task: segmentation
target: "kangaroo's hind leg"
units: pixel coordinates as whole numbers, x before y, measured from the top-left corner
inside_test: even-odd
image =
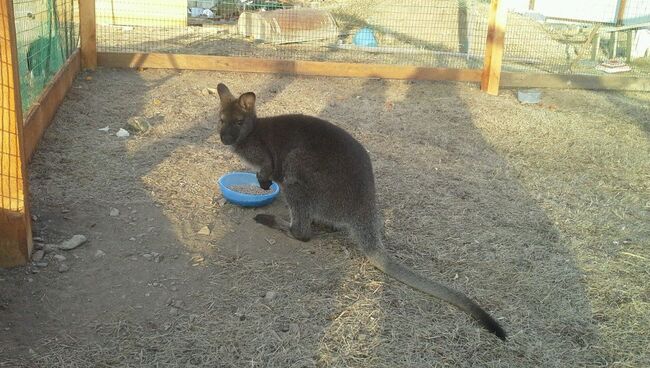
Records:
[[[309,195],[302,185],[298,182],[285,185],[284,190],[287,203],[290,211],[291,219],[290,224],[284,220],[268,214],[259,214],[255,216],[254,220],[262,225],[279,230],[296,239],[305,242],[310,240],[312,236],[311,223],[312,225],[312,218],[310,212],[310,199]]]

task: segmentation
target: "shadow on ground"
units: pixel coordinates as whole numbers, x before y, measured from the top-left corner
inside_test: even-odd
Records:
[[[91,81],[79,76],[30,166],[34,214],[39,217],[34,230],[48,242],[57,242],[79,232],[88,235],[89,243],[64,254],[70,271],[57,273],[60,262],[48,255],[46,268],[30,267],[1,272],[2,327],[0,366],[244,366],[531,366],[592,365],[600,362],[592,347],[599,343],[578,269],[559,232],[473,122],[472,110],[497,116],[507,113],[474,88],[464,84],[276,76],[203,72],[101,70],[93,74]],[[299,112],[320,116],[344,127],[365,144],[373,159],[389,252],[425,275],[465,291],[496,316],[512,337],[505,345],[484,331],[464,314],[383,276],[363,259],[343,234],[320,238],[306,244],[295,242],[251,222],[257,211],[287,214],[281,201],[260,211],[219,204],[215,181],[221,174],[244,167],[219,141],[215,128],[218,98],[203,89],[224,81],[235,92],[257,91],[260,115]],[[121,140],[113,134],[133,116],[151,120],[154,125],[148,133]],[[197,232],[206,225],[212,230],[208,237]],[[120,215],[110,216],[111,208],[118,208]],[[109,124],[109,134],[97,130]]]

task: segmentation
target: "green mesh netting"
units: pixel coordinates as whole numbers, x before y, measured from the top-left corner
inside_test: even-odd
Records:
[[[22,106],[24,112],[28,111],[34,102],[39,96],[46,85],[61,68],[70,54],[76,49],[76,21],[74,23],[75,5],[73,0],[14,0],[14,8],[16,23],[17,44],[18,52]]]

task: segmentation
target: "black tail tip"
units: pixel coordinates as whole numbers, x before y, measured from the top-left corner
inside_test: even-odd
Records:
[[[496,321],[492,320],[490,323],[486,325],[487,329],[494,334],[500,339],[503,341],[507,341],[507,334],[505,331]]]

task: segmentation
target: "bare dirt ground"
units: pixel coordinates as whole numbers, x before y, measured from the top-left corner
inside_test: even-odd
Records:
[[[649,364],[650,302],[648,264],[650,205],[649,96],[577,91],[544,91],[544,105],[520,105],[510,90],[491,98],[467,84],[299,77],[209,72],[133,71],[101,69],[90,75],[79,76],[29,166],[35,235],[55,244],[78,233],[90,240],[75,250],[47,254],[47,267],[31,266],[0,271],[0,367],[246,367],[557,367],[598,366],[640,367]],[[424,274],[466,292],[499,319],[511,336],[505,344],[484,331],[464,314],[384,276],[365,261],[344,234],[332,234],[300,244],[251,221],[258,211],[287,215],[282,200],[262,209],[243,209],[219,202],[216,180],[222,173],[245,168],[219,141],[215,125],[219,98],[202,90],[225,81],[234,92],[256,91],[259,115],[299,112],[319,116],[346,128],[366,146],[373,158],[389,253]],[[148,119],[153,128],[144,134],[119,139],[114,133],[132,118]],[[210,235],[197,234],[205,225],[211,229]],[[61,263],[70,269],[59,273]],[[97,130],[109,125],[109,133]]]

